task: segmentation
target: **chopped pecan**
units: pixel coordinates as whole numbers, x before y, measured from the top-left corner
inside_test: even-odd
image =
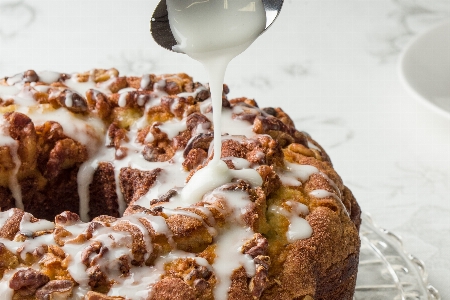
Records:
[[[125,300],[125,298],[118,296],[108,296],[104,294],[96,292],[90,291],[88,291],[83,300]]]
[[[146,74],[148,75],[143,75],[140,79],[139,84],[139,88],[143,90],[153,90],[153,86],[155,82],[155,75],[153,74]]]
[[[172,113],[178,118],[183,118],[186,114],[187,116],[191,106],[195,105],[195,100],[193,97],[189,97],[185,98],[186,97],[170,96],[166,96],[161,98],[161,106],[165,108],[166,111],[170,111]]]
[[[96,114],[102,119],[106,119],[111,114],[111,110],[112,108],[107,96],[104,94],[96,90],[92,89],[91,89],[86,92],[86,98],[88,106],[91,111]]]
[[[203,266],[199,266],[197,265],[185,276],[185,280],[189,282],[191,282],[197,279],[204,279],[208,280],[212,274],[212,272],[207,268]]]
[[[260,116],[256,118],[254,123],[253,130],[255,133],[262,134],[266,133],[269,131],[280,131],[287,132],[288,130],[286,125],[278,119],[274,117],[264,117]]]
[[[55,245],[48,245],[48,251],[49,253],[54,255],[62,259],[64,259],[66,255],[65,254],[65,253],[59,246]]]
[[[148,215],[159,216],[161,215],[162,211],[162,207],[160,206],[153,207],[149,209],[143,207],[138,205],[129,205],[125,211],[124,214],[124,216],[130,215],[138,213],[144,213]]]
[[[108,129],[108,136],[110,139],[110,143],[108,146],[116,147],[114,148],[119,149],[121,142],[128,142],[129,140],[128,136],[127,135],[128,131],[124,129],[119,127],[117,123],[111,123],[111,124]]]
[[[186,158],[192,149],[202,149],[206,152],[208,151],[211,143],[214,137],[213,138],[213,133],[201,133],[196,135],[189,140],[183,153],[183,156]]]
[[[127,77],[117,77],[110,83],[109,88],[112,93],[116,93],[120,90],[127,87],[128,85],[126,78]]]
[[[276,113],[276,117],[280,120],[286,125],[292,127],[296,126],[294,124],[294,123],[290,117],[280,108],[275,108]]]
[[[287,125],[277,118],[270,116],[257,116],[254,121],[253,126],[253,132],[260,134],[268,134],[281,143],[283,143],[283,147],[287,146],[292,142],[300,143],[307,146],[307,137],[302,133],[298,131],[292,126]],[[279,132],[281,132],[288,134],[284,135]],[[290,137],[286,136],[289,135]]]
[[[24,82],[36,82],[40,79],[39,78],[37,74],[34,70],[28,70],[24,72],[23,79]]]
[[[319,160],[322,160],[322,157],[320,152],[315,149],[312,149],[308,148],[301,144],[295,143],[291,143],[287,148],[293,152],[296,153],[309,157],[314,157]]]
[[[230,105],[231,103],[233,107],[239,105],[244,105],[247,107],[259,108],[258,107],[257,102],[253,99],[248,98],[244,97],[240,97],[242,98],[235,98],[230,100]]]
[[[73,281],[67,280],[52,280],[42,287],[36,291],[36,295],[35,295],[38,300],[48,300],[65,299],[69,299],[70,296],[72,296],[72,292],[74,285]]]
[[[86,99],[77,93],[67,89],[61,91],[51,91],[48,100],[51,105],[55,108],[64,107],[70,111],[74,113],[83,113],[88,111],[88,107]]]
[[[91,288],[95,290],[108,292],[110,285],[110,283],[105,273],[103,273],[98,265],[94,265],[96,266],[89,267],[86,271],[88,275],[89,279],[88,283]]]
[[[187,117],[186,122],[187,128],[191,133],[195,132],[199,125],[202,125],[202,130],[206,130],[210,129],[211,126],[211,122],[207,117],[202,114],[198,113],[192,113]]]
[[[196,91],[199,88],[203,86],[201,83],[197,82],[188,82],[183,85],[183,90],[186,92],[192,93]]]
[[[90,265],[90,255],[93,253],[99,254],[102,244],[102,243],[98,241],[94,241],[82,251],[81,256],[81,262],[87,267],[91,266]]]
[[[256,266],[256,272],[254,276],[251,280],[249,285],[249,289],[255,299],[259,299],[261,295],[264,290],[268,285],[269,281],[268,276],[268,269],[269,268],[264,265],[258,264]],[[268,255],[264,257],[268,258]],[[262,261],[262,259],[259,260]]]
[[[202,102],[206,100],[211,97],[211,94],[209,90],[203,89],[196,94],[195,99],[196,100],[199,102]]]
[[[268,250],[268,242],[266,238],[259,233],[255,233],[252,239],[248,241],[242,246],[242,250],[244,254],[248,254],[254,258],[258,256],[259,255],[266,255]]]
[[[118,263],[119,267],[118,268],[121,273],[126,276],[128,275],[131,267],[129,258],[127,255],[123,255],[118,258]]]
[[[268,196],[273,192],[277,190],[281,185],[281,181],[277,173],[273,170],[273,166],[263,165],[261,165],[257,170],[263,180],[263,182],[262,187],[266,195]]]
[[[153,205],[159,203],[165,202],[169,202],[170,198],[171,198],[178,194],[177,190],[173,189],[170,189],[170,190],[161,196],[157,199],[154,199],[150,201],[150,205]]]
[[[12,99],[8,99],[2,100],[4,99],[0,98],[0,106],[2,107],[6,107],[11,105],[14,104],[14,100]]]
[[[78,214],[69,211],[65,211],[55,217],[55,223],[56,225],[69,226],[74,224],[80,222],[80,218]]]
[[[79,143],[71,139],[67,138],[68,139],[59,140],[51,151],[48,159],[47,166],[46,175],[50,178],[54,178],[63,171],[62,170],[70,168],[87,160],[88,156],[86,147]]]
[[[200,292],[201,292],[205,291],[210,288],[210,284],[205,279],[199,278],[201,279],[195,279],[193,283],[193,288]]]
[[[195,148],[190,150],[188,154],[182,164],[183,168],[187,170],[188,171],[190,171],[196,168],[202,164],[208,156],[208,153],[204,150],[200,148]]]
[[[35,169],[37,157],[38,150],[37,145],[37,137],[35,128],[33,123],[31,119],[27,116],[21,113],[15,112],[4,114],[4,118],[9,122],[9,133],[11,137],[19,142],[17,153],[19,156],[21,161],[20,170],[28,171]]]
[[[174,95],[178,94],[182,92],[182,90],[178,83],[173,81],[167,78],[166,83],[164,90],[170,95]]]
[[[95,69],[89,72],[87,72],[88,75],[92,75],[94,82],[98,83],[99,82],[103,82],[109,80],[109,79],[114,77],[118,77],[119,73],[119,72],[117,69],[113,68],[109,69]]]
[[[224,97],[222,97],[222,107],[227,108],[231,107],[231,105],[229,101]]]
[[[30,296],[34,294],[38,288],[46,284],[50,280],[49,277],[31,268],[26,269],[17,271],[12,277],[9,282],[9,287],[16,291],[20,291],[21,296]]]
[[[170,160],[175,154],[175,153],[174,149],[167,144],[163,145],[159,144],[156,146],[152,144],[146,144],[142,152],[144,159],[145,159],[150,162],[162,162]]]
[[[276,117],[277,113],[275,109],[272,107],[265,107],[267,108],[263,108],[262,111],[269,115]]]
[[[223,94],[227,95],[230,91],[228,85],[227,84],[223,84]]]

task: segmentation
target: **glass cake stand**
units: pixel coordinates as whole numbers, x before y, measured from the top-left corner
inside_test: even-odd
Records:
[[[433,286],[428,283],[427,274],[423,262],[404,250],[401,239],[393,233],[379,227],[374,223],[369,215],[362,213],[362,223],[360,231],[361,243],[361,248],[358,275],[354,300],[380,300],[384,299],[401,300],[440,300],[441,298],[438,292]]]

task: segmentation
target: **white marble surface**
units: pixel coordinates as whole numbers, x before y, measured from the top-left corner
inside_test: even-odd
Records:
[[[450,297],[450,121],[416,103],[412,96],[401,86],[396,65],[400,51],[411,38],[432,25],[450,17],[450,0],[285,0],[285,6],[279,18],[270,30],[258,39],[250,49],[232,62],[225,78],[233,96],[252,96],[263,106],[281,106],[295,119],[297,127],[308,132],[325,147],[346,184],[352,189],[364,211],[370,213],[379,225],[389,229],[403,237],[406,249],[424,261],[428,269],[430,282],[440,291],[444,300]],[[206,82],[206,74],[198,63],[185,56],[161,49],[152,41],[148,29],[149,19],[157,0],[138,1],[98,0],[34,0],[24,1],[0,0],[0,77],[7,76],[29,69],[71,72],[103,67],[115,67],[125,74],[183,72],[191,74],[199,81]]]

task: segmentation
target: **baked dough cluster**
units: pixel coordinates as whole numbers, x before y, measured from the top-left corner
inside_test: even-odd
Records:
[[[342,182],[325,151],[307,133],[297,130],[288,115],[280,108],[260,108],[252,98],[227,99],[228,87],[224,86],[222,102],[222,159],[234,175],[225,183],[210,187],[199,199],[187,201],[181,196],[186,183],[213,158],[213,133],[212,109],[209,88],[184,74],[121,76],[116,69],[96,70],[73,74],[28,71],[0,80],[0,293],[3,299],[279,299],[352,299],[356,280],[360,242],[359,237],[360,209],[350,190]],[[239,175],[257,171],[260,185]]]

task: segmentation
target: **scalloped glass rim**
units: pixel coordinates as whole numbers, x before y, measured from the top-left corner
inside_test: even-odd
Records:
[[[438,291],[434,287],[428,283],[428,276],[423,262],[405,251],[400,237],[389,231],[381,228],[376,225],[368,214],[362,213],[362,223],[360,231],[361,243],[361,249],[357,280],[354,300],[390,299],[401,300],[440,300],[441,298]]]

